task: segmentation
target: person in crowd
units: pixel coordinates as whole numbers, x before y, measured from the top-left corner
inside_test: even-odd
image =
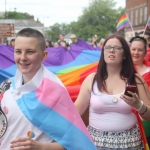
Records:
[[[46,48],[54,47],[53,46],[53,45],[51,41],[49,40],[44,41],[46,42]]]
[[[77,39],[75,34],[72,34],[70,37],[70,38],[72,42],[71,44],[76,44],[77,43]]]
[[[59,40],[58,41],[59,45],[67,48],[69,45],[67,41],[65,41],[65,36],[62,32],[59,36]]]
[[[145,61],[146,59],[149,63],[150,61],[150,36],[148,36],[147,39],[147,52],[145,57]]]
[[[93,139],[96,146],[98,150],[143,150],[143,144],[136,116],[131,110],[137,110],[141,117],[146,120],[150,120],[150,94],[147,85],[141,76],[137,74],[134,68],[131,56],[129,47],[126,41],[121,35],[114,34],[107,37],[102,48],[101,56],[99,62],[97,72],[91,74],[86,77],[82,84],[78,97],[75,102],[75,105],[81,116],[89,106],[89,123],[88,130]],[[134,92],[127,90],[128,94],[124,93],[126,88],[128,85],[132,85],[132,87],[137,87],[137,90]]]
[[[4,45],[9,46],[9,42],[8,42],[7,38],[4,38],[3,43]]]
[[[98,36],[96,35],[92,37],[90,43],[89,44],[94,47],[97,47],[97,42],[96,42],[98,38]]]
[[[102,49],[105,39],[103,38],[102,37],[99,43],[100,50],[101,49]]]
[[[61,46],[65,47],[66,49],[67,47],[67,46],[66,42],[62,41],[64,42],[61,42]]]
[[[60,46],[58,42],[55,42],[54,45],[54,47],[59,47]]]
[[[82,150],[97,150],[83,122],[72,101],[69,96],[68,92],[58,77],[48,70],[42,65],[42,61],[43,61],[47,58],[48,52],[45,50],[46,48],[44,36],[37,30],[29,28],[25,28],[18,32],[15,40],[14,59],[18,69],[15,76],[9,79],[4,81],[0,86],[0,111],[5,113],[5,115],[7,118],[7,123],[3,118],[0,112],[0,121],[2,118],[3,123],[3,127],[0,133],[0,150],[6,150],[10,149],[13,150],[64,150],[66,149],[71,150],[75,149]]]
[[[15,45],[15,39],[11,39],[10,44],[10,46],[14,47]]]
[[[133,37],[130,41],[130,49],[132,60],[137,72],[144,78],[149,87],[150,87],[150,62],[148,62],[148,61],[144,59],[147,53],[147,42],[145,38],[140,36],[135,36],[137,37]],[[143,122],[147,139],[147,140],[150,147],[150,121],[143,120]]]

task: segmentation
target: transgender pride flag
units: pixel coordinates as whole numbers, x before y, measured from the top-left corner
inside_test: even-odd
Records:
[[[15,77],[11,78],[12,86],[14,93],[20,93],[19,97],[16,96],[15,99],[19,107],[23,113],[28,119],[31,123],[41,130],[49,136],[68,150],[97,150],[83,122],[72,101],[69,96],[67,91],[58,77],[49,71],[43,65],[36,74],[31,81],[24,85],[22,85],[22,75],[18,70]]]

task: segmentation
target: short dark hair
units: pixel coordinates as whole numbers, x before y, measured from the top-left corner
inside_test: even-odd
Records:
[[[134,41],[139,41],[143,43],[144,45],[145,53],[147,50],[146,51],[147,47],[147,41],[144,37],[138,36],[134,36],[136,37],[132,37],[129,42],[132,43]]]
[[[65,36],[65,34],[61,33],[59,35]]]
[[[16,38],[20,36],[21,37],[29,37],[36,38],[38,42],[41,49],[42,50],[44,51],[46,48],[45,39],[42,33],[35,29],[31,28],[25,28],[21,30],[17,33]]]
[[[98,66],[97,72],[94,77],[94,79],[92,84],[92,88],[93,90],[93,86],[96,80],[98,87],[99,91],[103,90],[107,92],[108,92],[106,88],[107,88],[106,85],[105,81],[108,77],[108,75],[106,67],[106,62],[104,60],[104,47],[108,40],[114,38],[118,39],[121,43],[124,50],[124,55],[125,59],[123,59],[122,66],[120,74],[120,77],[123,79],[127,79],[128,84],[136,85],[135,79],[135,75],[136,71],[135,71],[131,56],[130,51],[130,49],[126,41],[121,35],[117,34],[113,34],[109,36],[108,36],[105,41],[102,48],[101,55]]]
[[[46,48],[50,47],[53,47],[53,45],[51,41],[50,40],[46,40],[47,43],[48,41],[49,45],[48,47],[46,45]]]
[[[10,42],[16,41],[14,40],[16,39],[11,39],[11,41]]]
[[[11,39],[10,44],[10,46],[12,46],[12,42],[15,42],[15,39]]]

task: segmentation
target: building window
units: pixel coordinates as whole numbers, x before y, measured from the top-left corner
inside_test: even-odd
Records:
[[[147,21],[147,6],[145,6],[144,11],[144,21]]]
[[[140,8],[140,23],[142,23],[143,10],[144,9]]]
[[[133,14],[133,9],[131,12],[131,22],[133,26],[134,22],[133,24],[133,17],[134,19]]]
[[[138,25],[138,9],[136,9],[135,14],[135,25]]]

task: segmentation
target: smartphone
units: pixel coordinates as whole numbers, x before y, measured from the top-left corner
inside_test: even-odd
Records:
[[[133,96],[126,91],[132,91],[130,92],[136,93],[137,89],[138,88],[134,85],[130,85],[126,86],[126,88],[124,94],[125,95],[130,96],[128,97],[132,97]]]

